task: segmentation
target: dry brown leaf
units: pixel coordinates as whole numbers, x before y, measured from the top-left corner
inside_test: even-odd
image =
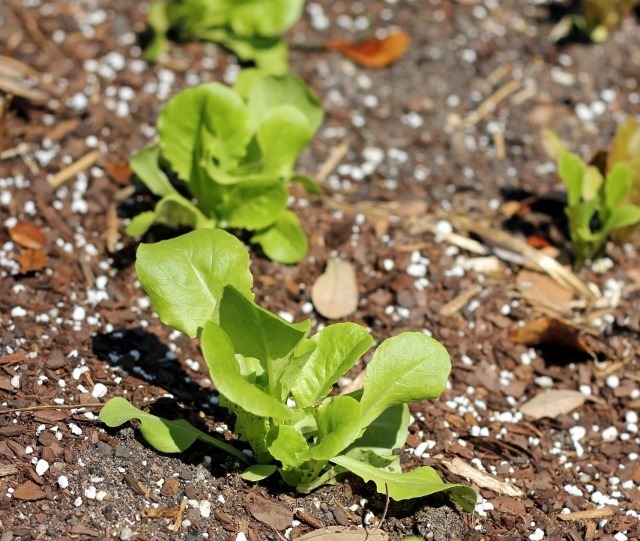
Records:
[[[11,239],[21,246],[26,248],[41,249],[46,246],[46,237],[38,227],[28,222],[19,222],[13,227],[9,228],[8,232]]]
[[[527,270],[523,270],[518,273],[516,280],[522,295],[533,304],[543,304],[556,310],[562,312],[568,312],[571,308],[571,304],[574,298],[573,292],[562,286],[555,280],[546,275],[540,273]]]
[[[584,404],[588,397],[581,392],[569,390],[558,390],[550,389],[540,393],[530,400],[525,403],[519,408],[522,413],[536,420],[546,417],[551,418],[555,418],[560,415],[567,414]]]
[[[355,528],[344,526],[330,526],[308,533],[295,539],[298,541],[305,541],[313,539],[324,541],[388,541],[388,535],[382,530],[377,530],[370,535],[362,528]]]
[[[282,531],[289,527],[293,518],[293,512],[282,505],[263,497],[250,494],[246,500],[247,502],[247,510],[255,519],[269,526],[276,531]]]
[[[560,319],[547,317],[543,317],[530,322],[509,332],[509,337],[513,342],[530,346],[552,346],[563,347],[584,352],[593,355],[593,352],[580,337],[580,330],[569,322]]]
[[[19,256],[18,261],[21,273],[26,273],[39,270],[47,266],[48,262],[48,259],[45,253],[39,249],[27,249]]]
[[[129,184],[132,175],[132,171],[128,164],[124,162],[108,162],[103,165],[103,168],[110,178],[111,178],[119,184],[124,185]]]
[[[334,259],[328,261],[326,270],[314,283],[311,290],[311,299],[317,311],[323,316],[329,319],[340,319],[353,313],[357,308],[359,300],[359,295],[355,269],[349,262]]]
[[[523,497],[524,493],[517,487],[507,483],[488,473],[478,470],[460,458],[455,457],[450,460],[443,458],[440,462],[453,474],[467,478],[481,488],[485,488],[499,494],[506,495],[512,497]]]
[[[385,67],[391,64],[404,55],[408,48],[410,43],[410,38],[403,30],[390,34],[384,39],[373,38],[363,42],[353,42],[345,40],[331,40],[324,43],[325,48],[330,49],[337,50],[349,58],[366,67],[379,68]]]

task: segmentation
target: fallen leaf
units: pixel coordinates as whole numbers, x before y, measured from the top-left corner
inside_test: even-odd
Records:
[[[349,262],[334,259],[328,261],[326,271],[318,277],[311,290],[311,299],[317,311],[323,316],[329,319],[340,319],[353,313],[357,308],[359,300],[359,295],[355,270]]]
[[[103,167],[106,173],[115,181],[119,184],[124,185],[128,184],[130,182],[132,171],[128,164],[124,162],[106,162]]]
[[[405,33],[401,31],[389,34],[386,38],[381,39],[373,38],[363,42],[353,42],[345,40],[331,40],[324,43],[325,48],[339,51],[344,55],[362,65],[366,67],[380,68],[388,66],[403,56],[410,44],[410,37]]]
[[[250,495],[247,504],[247,510],[255,519],[269,526],[276,531],[282,531],[289,527],[293,518],[293,513],[282,505],[265,498],[255,495]]]
[[[26,273],[39,270],[47,266],[48,259],[45,253],[39,249],[27,249],[19,256],[18,261],[21,273]]]
[[[315,539],[326,541],[384,541],[388,540],[388,535],[384,531],[379,529],[371,534],[361,528],[356,528],[344,526],[329,526],[306,534],[295,539],[298,541],[305,541]]]
[[[523,296],[533,304],[543,304],[561,312],[568,312],[571,308],[571,304],[574,298],[573,292],[563,287],[555,280],[544,274],[527,270],[523,270],[518,273],[516,280],[520,291]]]
[[[592,350],[588,347],[580,337],[580,330],[569,322],[559,319],[547,317],[543,317],[528,323],[509,332],[509,337],[513,342],[530,346],[558,346],[593,354]]]
[[[26,248],[41,249],[46,246],[46,237],[38,227],[28,222],[19,222],[13,227],[9,228],[8,232],[11,239],[18,244]]]
[[[569,413],[583,404],[587,400],[587,396],[580,392],[569,390],[557,390],[551,389],[542,392],[519,407],[520,412],[536,420],[546,417],[555,418],[560,415]]]
[[[489,490],[496,493],[513,497],[522,497],[524,494],[521,489],[511,484],[505,482],[493,475],[479,470],[469,464],[460,458],[456,457],[450,459],[442,459],[440,462],[453,474],[467,478],[478,486]]]
[[[39,500],[45,498],[45,492],[41,490],[38,485],[31,481],[26,481],[18,486],[13,493],[13,497],[20,500],[31,501]]]
[[[550,242],[543,237],[536,235],[529,235],[527,238],[527,244],[532,247],[537,249],[541,249],[550,246]]]

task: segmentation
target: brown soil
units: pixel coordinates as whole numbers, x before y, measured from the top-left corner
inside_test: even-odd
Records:
[[[368,326],[378,341],[404,330],[427,330],[444,343],[452,355],[451,385],[439,401],[414,404],[410,438],[402,455],[406,468],[432,464],[449,482],[470,482],[449,470],[456,458],[523,492],[511,497],[503,486],[478,488],[482,498],[475,513],[465,515],[444,497],[391,504],[382,528],[395,540],[413,534],[436,540],[622,540],[639,538],[640,482],[637,423],[640,314],[640,258],[636,250],[608,245],[604,260],[580,270],[578,276],[606,293],[594,313],[577,306],[545,306],[517,286],[518,264],[503,264],[482,273],[472,268],[476,255],[432,235],[429,223],[455,213],[521,237],[532,232],[550,239],[566,262],[570,253],[559,220],[563,207],[548,193],[563,189],[539,142],[540,127],[554,128],[571,148],[585,156],[609,144],[614,128],[628,115],[640,116],[640,31],[632,16],[604,44],[552,43],[549,37],[554,22],[545,6],[523,0],[487,1],[417,0],[309,3],[304,19],[290,33],[292,68],[314,88],[326,108],[326,122],[299,165],[313,175],[341,144],[348,150],[325,182],[321,199],[297,193],[295,206],[311,239],[311,252],[298,266],[284,267],[253,253],[257,300],[272,310],[303,319],[309,310],[309,289],[334,254],[357,267],[361,302],[352,319]],[[120,394],[152,412],[186,419],[230,438],[231,416],[210,401],[213,392],[196,344],[161,325],[136,281],[132,260],[137,243],[124,236],[111,255],[107,249],[110,205],[129,182],[116,172],[132,153],[149,143],[162,102],[182,88],[207,80],[229,80],[238,62],[210,44],[174,45],[164,66],[141,63],[135,34],[145,28],[141,6],[125,0],[41,3],[37,0],[0,4],[0,53],[33,67],[32,83],[47,96],[13,99],[0,130],[0,151],[28,143],[27,151],[0,160],[0,357],[0,525],[3,539],[271,539],[292,538],[322,526],[375,524],[383,514],[384,498],[353,477],[303,497],[275,481],[254,487],[238,478],[239,464],[205,446],[196,446],[183,456],[165,456],[151,450],[133,429],[107,430],[96,420],[97,404]],[[362,37],[397,25],[413,37],[411,48],[397,64],[381,70],[366,69],[318,47],[325,39]],[[588,346],[577,352],[555,346],[535,350],[510,340],[509,332],[541,316],[560,315],[581,326]],[[518,408],[548,387],[589,392],[591,398],[571,412],[537,420],[522,415]],[[17,262],[24,250],[7,233],[17,220],[33,223],[46,234],[48,263],[44,270],[20,274]],[[54,189],[49,178],[96,147],[102,152],[98,162]],[[508,221],[497,209],[507,199],[530,193],[542,198],[536,208]],[[118,229],[150,200],[139,193],[118,204]],[[85,408],[9,412],[15,408],[85,404]],[[171,531],[181,502],[185,502],[178,534]],[[591,510],[591,515],[561,520],[562,513]],[[493,109],[481,104],[499,90]],[[312,310],[314,325],[326,322]]]

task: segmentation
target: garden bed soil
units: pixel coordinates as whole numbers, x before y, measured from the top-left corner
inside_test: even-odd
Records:
[[[614,130],[628,116],[640,115],[640,30],[632,16],[602,44],[550,41],[554,21],[546,5],[525,1],[411,1],[321,2],[308,3],[303,20],[290,31],[292,71],[301,75],[321,98],[327,120],[298,165],[313,176],[334,157],[337,163],[322,182],[323,196],[311,197],[294,188],[294,207],[311,239],[310,253],[298,266],[282,266],[251,250],[256,297],[265,307],[298,321],[310,315],[315,326],[328,323],[310,305],[310,288],[332,256],[351,262],[357,270],[360,304],[350,319],[368,326],[378,342],[405,330],[426,330],[448,347],[453,365],[449,387],[438,401],[413,404],[411,432],[401,455],[405,469],[430,464],[449,482],[473,483],[481,497],[475,513],[464,513],[444,496],[390,504],[381,528],[394,540],[413,534],[432,540],[622,540],[639,538],[640,480],[638,420],[640,328],[640,258],[636,249],[608,245],[602,259],[577,271],[581,280],[594,284],[603,296],[590,312],[577,294],[572,303],[543,279],[538,294],[526,294],[519,264],[479,259],[444,232],[451,223],[465,239],[472,234],[453,215],[521,239],[532,233],[550,240],[566,263],[569,253],[556,194],[563,189],[540,142],[540,128],[549,127],[584,157],[609,144]],[[125,396],[137,406],[170,417],[183,417],[232,441],[232,418],[210,399],[214,395],[197,343],[161,325],[137,281],[133,265],[137,241],[123,235],[125,220],[151,203],[148,195],[126,191],[132,184],[125,166],[131,153],[150,143],[161,105],[178,90],[207,80],[231,81],[239,68],[236,59],[210,44],[174,45],[164,63],[151,66],[141,60],[135,36],[145,28],[144,5],[121,0],[77,2],[3,2],[0,8],[0,53],[29,65],[36,95],[13,98],[1,122],[0,231],[0,526],[3,539],[290,539],[324,526],[371,527],[381,520],[386,498],[353,477],[303,496],[274,480],[257,486],[241,481],[237,461],[199,443],[181,456],[162,455],[150,449],[133,428],[107,429],[97,420],[98,406],[113,396]],[[413,39],[406,55],[394,65],[374,71],[319,47],[326,39],[366,37],[395,28],[402,28]],[[549,347],[538,349],[513,341],[513,331],[541,317],[565,319],[581,329],[581,340],[564,349],[556,334]],[[32,223],[45,234],[47,263],[42,270],[20,273],[18,260],[26,250],[8,236],[16,221]],[[536,419],[519,411],[523,404],[550,387],[589,395],[573,411]],[[52,176],[96,149],[96,160],[54,189]],[[506,218],[505,200],[537,195],[539,205]],[[366,358],[341,383],[357,380]],[[145,241],[166,238],[171,232],[157,231]],[[473,470],[465,474],[455,467],[462,462]]]

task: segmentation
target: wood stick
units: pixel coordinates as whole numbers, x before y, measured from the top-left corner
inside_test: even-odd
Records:
[[[101,154],[99,150],[95,149],[80,158],[65,168],[60,171],[49,180],[49,183],[52,187],[57,188],[70,179],[82,171],[92,166],[97,161]]]

